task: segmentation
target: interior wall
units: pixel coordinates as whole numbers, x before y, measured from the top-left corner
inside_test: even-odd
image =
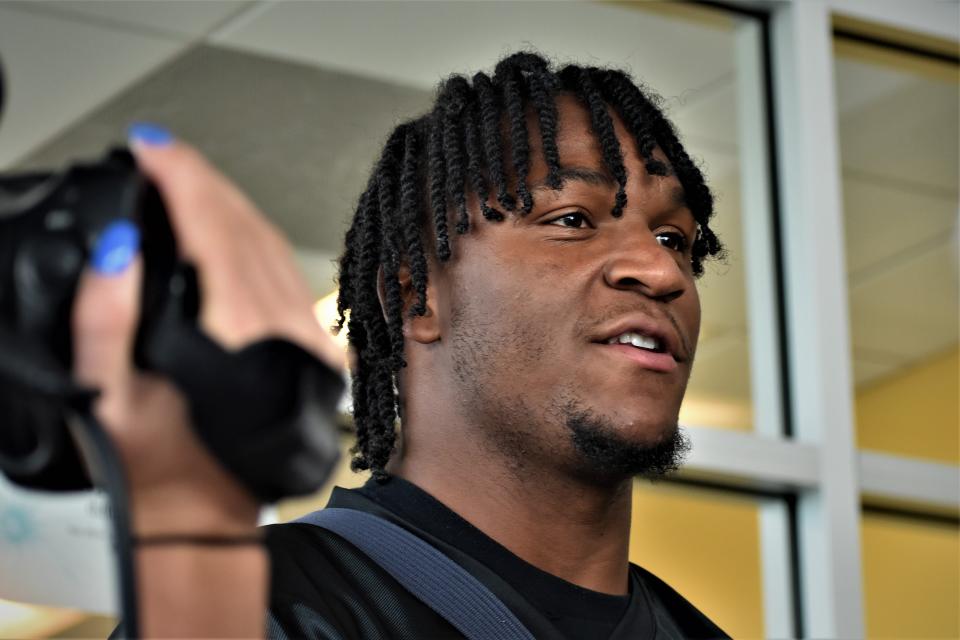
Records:
[[[856,416],[858,447],[952,464],[960,464],[960,351],[955,348],[950,352],[921,363],[905,372],[859,390],[856,395]]]
[[[894,516],[868,513],[864,515],[861,526],[866,624],[867,636],[872,638],[960,638],[960,535],[956,526]]]

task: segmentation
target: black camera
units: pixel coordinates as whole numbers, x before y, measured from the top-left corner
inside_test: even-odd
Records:
[[[133,360],[139,368],[168,376],[185,394],[197,434],[222,465],[263,502],[314,491],[326,480],[339,455],[334,413],[344,386],[341,376],[299,347],[285,340],[267,339],[230,353],[204,334],[196,322],[202,297],[195,271],[178,257],[175,239],[158,192],[140,173],[128,151],[115,149],[98,162],[76,165],[62,172],[0,175],[0,470],[15,483],[35,489],[74,490],[91,486],[90,476],[70,430],[75,415],[90,411],[97,390],[81,388],[72,378],[71,313],[78,280],[100,234],[111,223],[124,218],[139,227],[144,268],[140,322]]]

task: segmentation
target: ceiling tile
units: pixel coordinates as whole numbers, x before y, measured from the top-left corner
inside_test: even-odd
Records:
[[[176,54],[182,48],[182,44],[166,39],[131,34],[84,23],[9,9],[0,4],[0,53],[6,78],[7,103],[0,124],[0,169],[8,167],[39,144],[53,136],[114,95]]]
[[[958,340],[958,272],[956,243],[947,241],[938,248],[917,255],[912,259],[878,272],[868,280],[850,290],[851,329],[853,348],[873,351],[899,357],[901,367],[919,362],[956,344]]]
[[[401,119],[415,115],[429,105],[429,93],[415,89],[219,47],[198,46],[137,83],[34,152],[23,165],[44,166],[60,162],[65,158],[99,155],[108,141],[117,139],[131,120],[146,120],[161,123],[201,149],[219,167],[250,195],[295,243],[304,248],[339,256],[345,231],[385,135]],[[320,287],[326,272],[311,275]]]
[[[839,130],[843,169],[914,187],[928,187],[955,198],[957,194],[957,178],[960,167],[957,142],[960,137],[960,89],[956,81],[918,75],[908,71],[851,61],[847,61],[837,65],[837,90],[840,104],[845,106],[840,115]]]
[[[56,12],[68,17],[74,16],[115,28],[129,28],[188,39],[193,39],[202,36],[228,19],[237,15],[239,11],[253,4],[251,0],[199,0],[181,1],[159,0],[46,0],[41,3],[25,0],[6,2],[5,6]]]
[[[882,268],[884,261],[893,259],[905,251],[912,251],[955,232],[957,221],[957,199],[933,194],[926,190],[907,190],[880,180],[869,180],[856,176],[845,175],[843,181],[846,257],[848,270],[854,282],[862,275],[875,268]]]
[[[452,72],[473,72],[479,63],[489,66],[509,51],[533,47],[545,53],[592,63],[625,65],[665,96],[676,96],[711,83],[733,70],[734,40],[732,31],[630,8],[586,2],[438,2],[274,2],[253,15],[221,30],[214,39],[219,44],[428,89]]]

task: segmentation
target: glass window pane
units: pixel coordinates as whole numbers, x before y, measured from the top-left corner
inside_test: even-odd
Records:
[[[835,67],[842,163],[847,267],[858,443],[860,447],[951,463],[960,463],[960,381],[958,377],[958,253],[957,216],[958,184],[958,65],[837,38]]]
[[[763,284],[749,279],[747,270],[772,271],[766,252],[771,247],[762,227],[768,224],[771,211],[766,174],[769,165],[763,124],[762,78],[759,72],[762,56],[759,24],[755,21],[717,12],[699,28],[704,38],[710,36],[710,53],[696,47],[663,64],[678,78],[686,77],[694,59],[710,55],[718,72],[709,84],[691,84],[677,93],[664,89],[668,111],[690,153],[700,164],[716,197],[716,218],[712,224],[728,250],[725,260],[709,264],[698,286],[702,303],[702,323],[697,357],[680,416],[680,423],[745,431],[759,430],[780,434],[775,349],[765,343],[757,349],[757,327],[752,323],[773,324],[773,291],[750,291],[749,286],[763,290]],[[762,395],[772,402],[773,412],[756,406],[758,373],[765,368],[773,371],[761,380],[771,386]],[[637,3],[631,6],[640,11],[663,11],[663,4]],[[646,66],[634,66],[641,78],[648,71]],[[758,358],[773,357],[758,367]],[[763,250],[754,252],[758,242]]]
[[[663,483],[637,482],[634,489],[630,555],[632,561],[657,575],[684,596],[733,637],[764,637],[764,610],[761,547],[760,509],[757,501],[739,496]]]
[[[867,634],[873,638],[960,638],[960,530],[955,523],[943,523],[865,511],[863,515],[861,525],[866,621]]]

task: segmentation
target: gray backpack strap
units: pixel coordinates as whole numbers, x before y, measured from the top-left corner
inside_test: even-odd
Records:
[[[406,589],[451,624],[470,640],[535,640],[533,636],[504,604],[485,586],[459,565],[425,541],[399,526],[375,515],[357,510],[341,508],[327,508],[304,516],[295,521],[313,525],[326,529],[349,541],[395,578]]]

